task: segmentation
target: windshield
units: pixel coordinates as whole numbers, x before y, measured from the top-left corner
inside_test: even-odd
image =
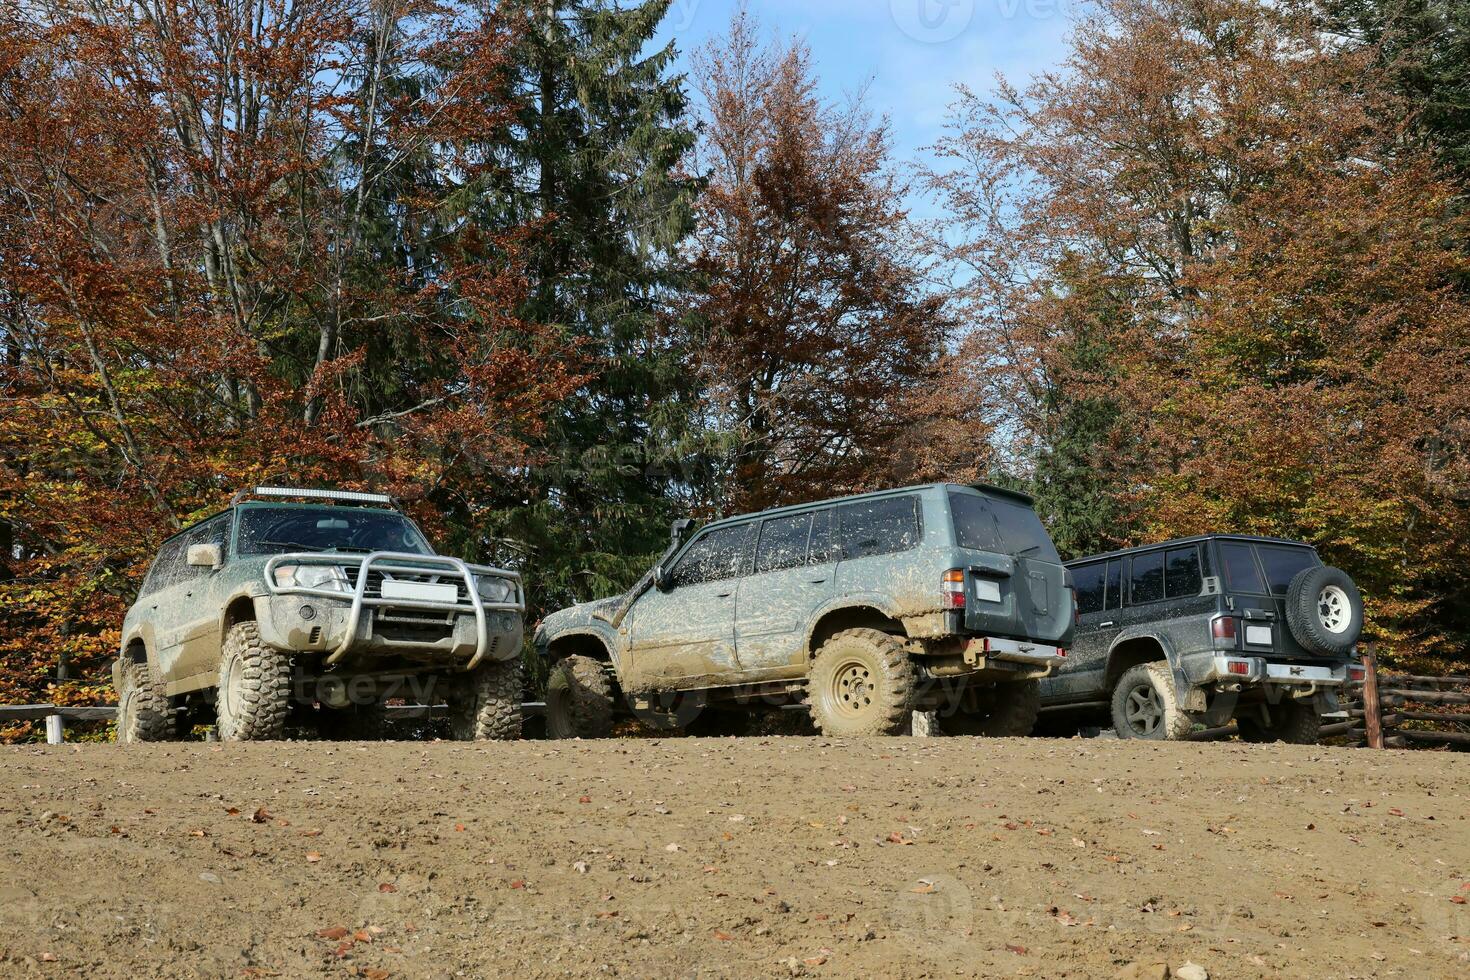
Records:
[[[1033,557],[1049,562],[1060,563],[1059,556],[1044,526],[1032,508],[1022,501],[1004,497],[952,491],[949,498],[957,545],[964,548],[1023,557]]]
[[[363,553],[382,551],[433,554],[432,550],[411,522],[394,512],[344,508],[285,508],[251,507],[240,510],[236,546],[238,555],[266,555],[296,552],[340,552]]]

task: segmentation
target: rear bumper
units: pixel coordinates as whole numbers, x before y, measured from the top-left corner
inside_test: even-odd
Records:
[[[1217,656],[1210,658],[1207,674],[1202,680],[1219,684],[1274,685],[1315,689],[1326,687],[1338,688],[1349,682],[1348,672],[1351,664],[1346,662],[1333,666],[1274,662],[1263,657]]]
[[[1052,645],[1006,638],[978,637],[968,640],[962,651],[966,665],[981,666],[990,661],[1022,665],[1043,672],[1035,676],[1046,676],[1062,666],[1066,654],[1063,648]]]

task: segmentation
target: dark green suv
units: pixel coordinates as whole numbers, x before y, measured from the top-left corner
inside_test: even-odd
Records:
[[[1041,682],[1044,726],[1061,719],[1108,718],[1121,738],[1181,739],[1198,727],[1224,726],[1234,717],[1242,738],[1252,741],[1316,742],[1321,717],[1346,717],[1336,697],[1343,685],[1363,675],[1353,653],[1363,622],[1363,600],[1349,575],[1322,563],[1313,547],[1294,541],[1234,535],[1212,535],[1172,541],[1068,562],[1077,591],[1079,623],[1072,653],[1058,674]]]
[[[462,738],[514,738],[520,732],[523,596],[518,573],[470,564],[434,552],[417,526],[387,496],[332,490],[259,488],[236,495],[229,508],[182,531],[164,543],[123,623],[120,656],[114,668],[120,742],[171,738],[181,715],[188,720],[213,719],[222,740],[280,739],[292,711],[311,713],[325,734],[367,736],[379,728],[385,699],[396,695],[421,700],[433,679],[447,682],[454,732]]]

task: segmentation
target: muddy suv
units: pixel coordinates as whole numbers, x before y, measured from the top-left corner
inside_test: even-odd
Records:
[[[726,727],[710,721],[804,700],[819,730],[829,735],[874,735],[907,732],[912,711],[937,711],[939,726],[951,734],[1017,735],[1029,732],[1038,707],[1036,681],[1060,664],[1073,632],[1074,600],[1068,575],[1028,497],[991,487],[937,484],[796,506],[714,522],[690,536],[687,521],[675,525],[672,544],[662,560],[627,594],[554,613],[537,631],[535,643],[551,663],[547,700],[548,730],[555,738],[604,735],[625,705],[642,718],[714,733]]]
[[[1241,736],[1248,741],[1316,742],[1322,716],[1345,717],[1336,696],[1346,682],[1362,678],[1362,667],[1352,658],[1364,618],[1360,593],[1347,573],[1324,565],[1313,548],[1293,541],[1219,534],[1179,540],[1068,562],[1077,591],[1079,623],[1072,651],[1061,671],[1041,683],[1044,728],[1054,727],[1056,722],[1109,718],[1120,738],[1181,739],[1199,726],[1216,727],[1235,719]]]
[[[378,731],[388,697],[422,700],[437,692],[448,696],[454,733],[460,738],[515,738],[520,734],[523,596],[518,574],[435,554],[418,528],[385,496],[341,491],[259,488],[236,495],[229,508],[182,531],[164,543],[123,623],[120,656],[114,667],[119,742],[161,740],[212,716],[221,740],[281,739],[289,716],[315,723],[325,736],[369,737]]]

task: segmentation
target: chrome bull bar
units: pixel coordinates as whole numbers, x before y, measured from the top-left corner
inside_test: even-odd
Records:
[[[390,552],[375,552],[362,556],[320,552],[275,555],[266,562],[264,573],[267,588],[272,595],[299,595],[338,600],[350,598],[351,604],[343,640],[326,659],[327,665],[335,664],[348,653],[354,643],[364,607],[390,607],[416,610],[460,613],[473,612],[476,617],[477,651],[464,669],[474,670],[490,650],[487,611],[507,611],[525,614],[525,604],[521,576],[517,572],[485,566],[472,566],[459,559],[445,556]],[[366,596],[369,572],[375,569],[389,578],[398,575],[450,576],[465,583],[468,602],[447,602]],[[350,595],[339,590],[278,585],[275,578],[276,568],[287,564],[298,565],[337,566],[348,574],[357,569],[356,581]],[[514,601],[487,602],[479,595],[476,577],[506,578],[513,586]]]

